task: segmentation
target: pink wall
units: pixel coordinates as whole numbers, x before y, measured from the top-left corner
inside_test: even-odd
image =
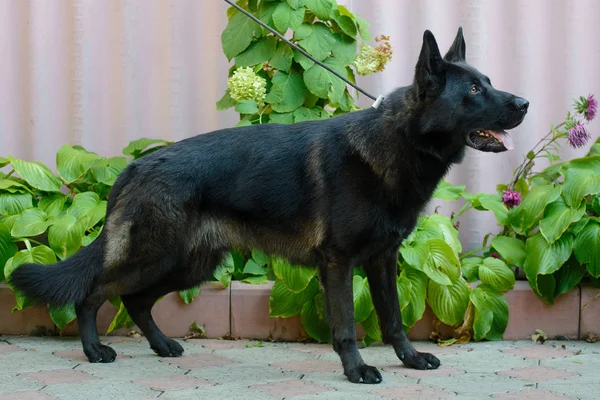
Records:
[[[220,49],[220,35],[226,23],[225,4],[220,0],[0,0],[0,155],[9,154],[54,165],[55,151],[65,143],[78,144],[104,155],[117,154],[128,141],[144,136],[175,140],[234,124],[237,117],[231,112],[217,112],[214,105],[226,86],[228,64]],[[465,30],[468,61],[490,76],[495,86],[524,96],[531,101],[530,113],[524,124],[514,132],[516,151],[497,155],[469,152],[465,163],[454,168],[448,177],[451,182],[467,184],[471,191],[492,191],[497,183],[508,179],[513,168],[527,151],[546,132],[550,122],[558,121],[575,96],[595,93],[600,98],[600,41],[597,36],[600,23],[600,0],[339,0],[372,23],[372,34],[390,34],[395,53],[393,60],[383,73],[358,80],[368,91],[382,94],[410,82],[424,29],[432,29],[443,51],[449,46],[460,24]],[[461,234],[467,247],[477,246],[483,234],[495,228],[493,218],[480,213],[462,218]],[[600,126],[596,120],[589,128],[596,137]],[[565,149],[564,156],[580,155],[584,152]],[[447,204],[440,212],[451,212]]]

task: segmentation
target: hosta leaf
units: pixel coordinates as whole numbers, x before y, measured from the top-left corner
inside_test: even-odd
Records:
[[[283,259],[279,258],[274,258],[272,261],[273,270],[277,278],[281,279],[287,288],[289,290],[293,292],[298,293],[302,291],[307,287],[309,283],[317,273],[317,269],[313,267],[300,266],[292,265]]]
[[[78,219],[74,215],[66,214],[56,219],[54,225],[51,226],[48,233],[48,239],[50,246],[59,257],[63,259],[73,254],[81,248],[84,235],[89,222],[89,216],[83,216]]]
[[[17,237],[31,237],[39,235],[45,232],[49,225],[47,213],[37,208],[33,208],[24,211],[21,215],[15,222],[11,230],[11,235]]]
[[[269,315],[272,317],[283,317],[285,318],[300,314],[305,303],[312,300],[319,293],[319,286],[317,278],[313,278],[309,283],[306,288],[298,293],[290,291],[280,279],[276,280],[271,291],[269,301]]]
[[[441,285],[434,281],[430,280],[428,284],[427,295],[427,300],[434,314],[443,322],[451,326],[457,325],[462,322],[468,305],[470,290],[464,279],[458,279],[451,285]]]
[[[90,169],[95,162],[102,158],[96,154],[86,151],[86,150],[73,148],[69,145],[65,145],[58,150],[56,158],[57,166],[57,170],[62,179],[67,183],[71,183],[84,176]]]
[[[50,169],[41,163],[37,162],[29,162],[14,158],[9,156],[8,158],[11,162],[12,166],[18,175],[30,185],[35,188],[43,191],[52,192],[59,192],[62,184],[59,178],[54,175]]]
[[[75,196],[71,205],[67,211],[67,214],[74,216],[78,220],[85,216],[90,217],[86,229],[90,229],[106,216],[106,212],[107,202],[99,198],[98,194],[91,192],[84,192]]]
[[[515,281],[515,276],[513,270],[508,267],[503,261],[492,257],[487,257],[480,266],[478,271],[478,275],[482,283],[486,284],[502,292],[508,291],[514,287]]]

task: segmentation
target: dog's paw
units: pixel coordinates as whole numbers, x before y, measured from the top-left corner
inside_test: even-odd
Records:
[[[346,371],[345,374],[351,382],[355,383],[376,384],[382,382],[382,377],[380,372],[374,367],[364,364],[350,371]]]
[[[110,363],[115,360],[117,355],[115,351],[110,347],[106,345],[98,344],[94,344],[84,347],[84,352],[88,359],[90,363]]]
[[[405,366],[411,368],[420,370],[433,369],[437,369],[440,365],[440,360],[435,356],[429,353],[421,353],[416,351],[410,354],[405,354],[404,357],[400,356],[399,357]]]
[[[176,341],[171,339],[167,339],[162,341],[157,345],[150,346],[156,354],[162,357],[179,357],[183,354],[184,348]]]

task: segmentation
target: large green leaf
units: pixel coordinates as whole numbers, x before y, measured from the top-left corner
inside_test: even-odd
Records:
[[[397,292],[399,303],[400,310],[405,309],[409,304],[411,300],[411,296],[412,284],[410,280],[407,276],[405,271],[403,269],[397,279]],[[411,268],[409,267],[405,267],[404,269]]]
[[[482,283],[486,284],[502,292],[508,291],[514,287],[515,281],[515,276],[513,270],[506,265],[503,261],[489,256],[488,258],[484,259],[478,270],[478,275]]]
[[[66,326],[69,323],[76,319],[76,315],[75,308],[73,305],[62,307],[48,307],[50,316],[55,325],[62,331]]]
[[[499,224],[503,225],[507,223],[508,210],[502,201],[502,197],[498,194],[488,194],[480,193],[470,198],[474,208],[478,210],[489,210],[493,212]]]
[[[526,246],[526,256],[524,264],[524,268],[528,280],[535,293],[547,303],[553,304],[555,289],[555,282],[552,274],[562,266],[570,257],[573,247],[573,236],[569,233],[565,234],[552,244],[547,242],[540,232],[527,239]]]
[[[548,204],[544,213],[544,218],[540,220],[540,231],[545,238],[549,243],[553,243],[555,241],[568,229],[571,224],[580,220],[586,212],[585,204],[583,204],[577,209],[573,209],[567,205],[562,197],[560,197],[552,203]]]
[[[422,272],[412,268],[407,267],[402,269],[401,278],[403,274],[410,282],[410,295],[408,303],[402,310],[402,322],[406,329],[411,328],[416,322],[422,318],[426,308],[427,276]],[[399,300],[402,304],[402,299]]]
[[[257,113],[259,110],[258,105],[255,101],[251,100],[241,100],[237,102],[235,107],[235,111],[241,114],[246,114],[251,115]]]
[[[462,272],[466,280],[471,283],[479,280],[479,269],[484,260],[480,257],[467,257],[461,260]]]
[[[459,199],[465,193],[466,187],[465,185],[453,185],[446,181],[447,180],[442,179],[438,185],[432,197],[444,200],[455,201]]]
[[[243,274],[258,275],[263,275],[267,274],[268,270],[268,269],[265,264],[259,263],[255,260],[251,259],[246,262],[243,272],[245,273]]]
[[[221,99],[217,101],[216,106],[217,110],[225,110],[235,106],[236,102],[231,96],[229,89],[226,89],[225,93]]]
[[[260,26],[255,22],[243,14],[238,12],[232,16],[221,36],[221,41],[223,50],[228,60],[232,59],[243,51],[249,46],[253,39],[255,32],[260,32]]]
[[[272,288],[269,299],[269,313],[271,317],[283,317],[285,318],[300,314],[305,303],[312,300],[319,292],[319,286],[317,278],[315,276],[310,282],[306,288],[298,293],[290,291],[280,279],[275,280],[275,282]]]
[[[583,230],[578,234],[574,242],[574,253],[580,263],[587,264],[587,268],[591,275],[597,278],[600,277],[600,224],[594,220],[590,220]]]
[[[288,71],[290,69],[293,58],[293,52],[290,46],[283,42],[279,41],[275,52],[269,61],[269,63],[273,68],[284,71]]]
[[[432,225],[436,231],[440,234],[435,236],[439,238],[439,239],[443,239],[452,249],[457,256],[462,250],[462,245],[459,238],[459,234],[457,229],[453,225],[451,221],[448,217],[438,214],[434,214],[421,218],[421,220],[428,225]]]
[[[306,0],[306,7],[315,14],[318,18],[322,20],[326,20],[330,19],[331,14],[333,10],[334,4],[333,0]]]
[[[294,122],[299,122],[311,120],[315,120],[324,119],[328,118],[327,114],[322,108],[318,107],[307,108],[305,107],[301,107],[296,110],[293,113]]]
[[[356,323],[360,323],[369,317],[374,308],[369,289],[369,285],[367,279],[360,276],[355,275],[353,278],[353,289],[354,307],[355,319]]]
[[[43,264],[52,264],[57,262],[56,257],[53,251],[48,247],[44,245],[40,245],[35,247],[22,250],[16,253],[12,259],[12,262],[7,262],[4,267],[4,274],[7,279],[9,277],[13,270],[26,263]]]
[[[140,138],[129,143],[122,151],[124,155],[128,156],[132,156],[137,159],[138,157],[154,148],[160,148],[172,143],[161,139]],[[160,146],[152,146],[157,144]]]
[[[78,220],[85,216],[90,217],[86,229],[90,229],[106,216],[106,212],[107,202],[103,200],[94,192],[84,192],[75,196],[71,206],[67,209],[67,214],[74,216]]]
[[[519,239],[506,236],[496,236],[491,242],[492,246],[508,264],[513,266],[522,267],[525,259],[525,243]]]
[[[191,304],[194,300],[200,293],[200,289],[201,289],[200,285],[199,285],[180,291],[179,290],[179,295],[182,300],[185,304]]]
[[[0,193],[0,215],[5,216],[9,216],[21,214],[24,210],[29,209],[33,207],[33,196],[28,193]]]
[[[553,273],[553,277],[555,281],[555,291],[554,296],[555,298],[563,294],[568,292],[576,286],[581,280],[585,274],[586,270],[586,265],[579,262],[576,257],[572,255],[563,266]]]
[[[307,36],[298,41],[298,43],[304,50],[315,58],[321,61],[328,57],[336,42],[332,32],[330,30],[323,22],[318,22],[312,25],[312,29]],[[296,39],[298,39],[303,32],[296,31]],[[303,30],[305,25],[301,25]]]
[[[62,147],[58,150],[56,158],[57,166],[57,170],[61,178],[67,183],[71,183],[85,175],[97,160],[101,159],[101,157],[94,153],[81,149],[74,148],[67,144]]]
[[[29,188],[25,185],[13,179],[0,179],[0,191],[5,191],[11,193],[20,193],[31,192]],[[0,173],[0,177],[2,177],[2,173]]]
[[[60,179],[54,175],[50,169],[41,163],[37,162],[28,162],[9,156],[8,158],[11,162],[12,166],[19,176],[21,178],[33,187],[43,191],[52,192],[56,192],[60,191],[61,183]]]
[[[344,65],[350,65],[354,60],[356,56],[357,52],[357,41],[346,36],[337,34],[334,34],[335,41],[332,48],[332,52],[334,56],[338,61]]]
[[[314,65],[304,73],[304,82],[311,93],[321,98],[329,98],[332,102],[337,103],[341,101],[345,90],[345,83],[339,78],[318,65]],[[347,78],[347,72],[343,64],[333,57],[329,57],[324,62],[324,64],[330,67],[335,71]]]
[[[12,242],[10,234],[8,228],[1,224],[0,225],[0,282],[4,281],[4,267],[8,259],[14,256],[18,250],[17,246]]]
[[[107,335],[116,330],[125,327],[133,326],[133,322],[130,317],[124,304],[120,302],[117,313],[111,322],[106,332]]]
[[[17,237],[31,237],[39,235],[45,232],[49,225],[47,213],[37,208],[33,208],[24,211],[21,215],[15,222],[11,230],[11,235]]]
[[[273,270],[277,278],[281,279],[287,288],[294,293],[299,293],[305,289],[316,274],[317,270],[315,267],[311,267],[292,265],[282,258],[274,258],[272,261]]]
[[[560,186],[547,185],[533,187],[528,194],[523,199],[522,203],[518,206],[512,209],[509,214],[510,223],[518,232],[524,232],[536,223],[541,216],[542,216],[547,205],[557,200],[560,196],[562,190]]]
[[[295,9],[291,7],[286,2],[282,2],[277,5],[272,15],[272,19],[274,27],[281,33],[285,33],[290,27],[293,30],[297,29],[302,23],[304,18],[305,10],[303,7]]]
[[[369,317],[361,323],[362,326],[365,331],[365,336],[363,340],[366,346],[368,346],[375,342],[380,342],[383,340],[382,335],[380,328],[377,314],[375,310],[373,310]]]
[[[257,65],[269,60],[274,55],[277,45],[277,39],[273,36],[267,36],[269,37],[262,38],[249,46],[246,50],[235,57],[235,65],[238,67],[244,67]]]
[[[79,218],[69,214],[65,214],[56,219],[54,224],[50,228],[48,234],[48,239],[50,246],[59,257],[63,259],[75,253],[81,248],[84,235],[89,222],[89,217],[85,215]]]
[[[297,9],[306,5],[307,0],[287,0],[287,2],[293,9]]]
[[[507,301],[503,294],[499,291],[487,285],[483,284],[473,290],[470,295],[470,299],[475,307],[475,311],[473,327],[474,333],[474,339],[477,341],[484,339],[491,340],[501,340],[507,326],[509,313]]]
[[[596,194],[600,193],[600,156],[591,156],[572,160],[565,165],[565,179],[563,187],[565,200],[568,205],[574,208],[578,208],[585,196],[592,194]]]
[[[354,23],[353,19],[348,16],[338,13],[334,13],[334,19],[342,31],[347,35],[352,38],[356,37],[357,32],[357,28],[355,23]]]
[[[126,157],[117,156],[119,157],[102,158],[98,160],[92,165],[91,172],[95,180],[100,183],[110,186],[114,184],[118,176],[128,164]]]
[[[460,277],[460,263],[453,250],[444,240],[438,239],[430,239],[427,243],[429,248],[427,261],[425,263],[422,271],[431,279],[441,285],[450,285]]]
[[[279,113],[284,113],[293,111],[303,104],[307,91],[301,75],[296,70],[289,73],[280,71],[277,71],[274,75],[272,81],[273,85],[265,100],[272,104],[273,110]]]
[[[230,284],[235,271],[235,263],[234,258],[231,253],[227,253],[227,254],[223,261],[217,267],[213,273],[213,275],[223,286],[228,287]]]
[[[468,305],[470,290],[465,280],[461,278],[456,280],[452,285],[441,285],[432,280],[429,281],[427,291],[427,301],[437,318],[446,324],[452,326],[462,323]]]
[[[6,158],[2,157],[0,157],[0,168],[4,167],[9,164],[10,164],[10,160]]]
[[[67,196],[61,193],[58,193],[42,197],[38,203],[38,208],[46,213],[50,217],[57,216],[63,211],[64,205],[67,199]]]
[[[330,327],[326,318],[324,301],[322,293],[318,293],[311,301],[307,301],[303,306],[301,312],[301,322],[304,329],[311,337],[319,342],[329,342],[331,339]]]

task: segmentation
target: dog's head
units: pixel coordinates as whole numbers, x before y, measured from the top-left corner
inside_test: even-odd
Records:
[[[445,142],[450,141],[455,144],[466,145],[485,152],[500,152],[514,149],[511,134],[506,131],[519,125],[523,120],[527,112],[529,104],[526,99],[495,89],[492,85],[488,77],[466,63],[466,46],[461,27],[447,54],[442,58],[436,40],[430,31],[425,31],[420,55],[416,67],[414,85],[420,106],[420,133],[434,133]]]

